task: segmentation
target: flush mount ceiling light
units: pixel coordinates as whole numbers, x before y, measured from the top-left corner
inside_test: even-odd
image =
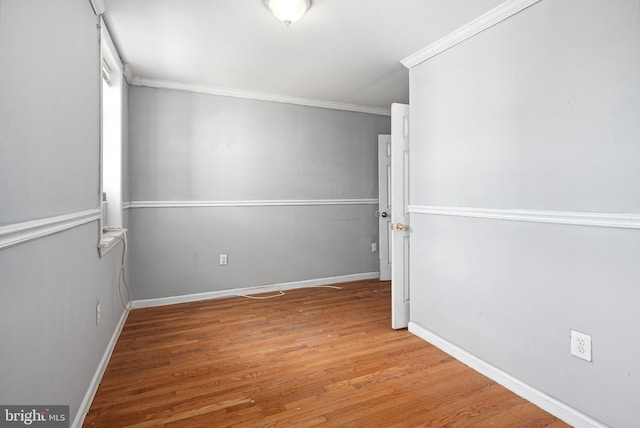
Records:
[[[309,8],[311,4],[311,0],[265,0],[266,5],[276,17],[278,19],[288,25],[301,19],[302,17]]]

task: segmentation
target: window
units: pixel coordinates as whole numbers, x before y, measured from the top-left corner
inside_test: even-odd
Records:
[[[101,73],[102,77],[101,96],[101,165],[100,192],[102,203],[102,213],[100,225],[101,235],[99,247],[104,254],[120,240],[114,237],[121,233],[122,223],[122,160],[123,138],[123,107],[125,86],[123,74],[123,67],[117,52],[103,21],[101,19]]]

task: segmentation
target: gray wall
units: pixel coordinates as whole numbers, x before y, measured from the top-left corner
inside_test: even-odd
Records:
[[[411,70],[411,205],[640,214],[640,22],[640,1],[565,0],[543,1]],[[634,230],[418,214],[412,214],[411,321],[534,387],[610,426],[633,427],[640,418],[640,343],[638,339],[640,288],[640,230]],[[593,363],[582,361],[569,354],[570,328],[592,335]]]
[[[390,118],[383,116],[152,88],[131,87],[129,102],[129,151],[130,196],[132,202],[147,201],[255,201],[377,199],[377,134],[390,132]],[[154,298],[378,271],[378,253],[371,253],[371,243],[377,241],[376,205],[156,208],[136,208],[129,210],[132,240],[132,280],[135,298]],[[229,266],[218,267],[219,253],[229,253]]]
[[[98,116],[98,106],[76,101],[75,96],[84,99],[96,96],[96,74],[87,72],[97,63],[94,32],[95,24],[88,1],[67,2],[63,3],[2,0],[0,14],[1,23],[0,56],[3,65],[0,69],[1,122],[0,133],[0,158],[4,165],[0,170],[0,194],[2,198],[0,225],[4,225],[97,207],[98,165],[99,159],[96,155],[95,135]],[[66,165],[73,159],[83,159],[70,169],[61,174],[61,165]],[[92,88],[88,94],[76,95],[77,88]],[[93,28],[86,29],[90,20]],[[16,171],[23,173],[16,179]],[[90,33],[90,38],[81,32]]]
[[[13,225],[27,221],[98,208],[99,164],[99,61],[97,20],[88,0],[0,0],[0,225]],[[0,403],[22,405],[69,404],[72,420],[78,411],[102,356],[123,312],[115,286],[120,265],[120,246],[103,258],[98,257],[98,222],[95,221],[66,231],[10,247],[0,249]],[[96,303],[99,298],[102,306],[102,321],[96,327]]]

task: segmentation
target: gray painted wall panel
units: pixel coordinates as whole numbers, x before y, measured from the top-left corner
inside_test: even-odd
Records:
[[[145,299],[248,287],[378,271],[378,253],[371,252],[371,242],[377,242],[377,219],[374,215],[375,205],[345,206],[255,207],[130,209],[132,281],[135,299]],[[228,266],[219,266],[219,256],[222,252],[228,254]]]
[[[390,119],[383,116],[143,87],[131,87],[129,102],[129,142],[130,197],[134,201],[236,201],[259,200],[377,199],[377,134],[389,133]],[[378,253],[371,253],[371,242],[377,242],[376,205],[336,206],[318,206],[131,209],[129,213],[132,238],[132,282],[136,299],[146,299],[378,271]],[[223,269],[218,266],[219,253],[229,253],[229,265]]]
[[[412,194],[412,204],[431,205],[602,212],[640,212],[640,171],[635,157],[627,154],[638,152],[638,124],[640,120],[640,42],[638,27],[638,2],[544,1],[411,70],[411,102],[413,108],[430,121],[412,128],[413,139],[430,143],[412,146],[415,161],[411,181],[421,183],[421,190]]]
[[[640,1],[543,1],[411,70],[411,204],[480,208],[623,213],[640,213],[640,144]],[[634,338],[640,316],[634,305],[640,299],[640,232],[636,230],[412,214],[411,291],[411,320],[472,354],[608,426],[633,427],[640,417],[636,401],[640,394],[640,345]],[[593,363],[571,357],[569,336],[571,328],[593,336]]]
[[[636,306],[640,298],[640,266],[637,262],[640,255],[640,231],[631,230],[439,216],[415,215],[412,219],[412,299],[411,316],[414,321],[528,384],[612,426],[633,426],[640,416],[640,411],[635,404],[640,393],[640,347],[636,341],[626,339],[635,335],[634,328],[640,322]],[[572,329],[591,334],[593,346],[593,362],[589,363],[570,356],[569,335]]]
[[[118,246],[103,259],[98,259],[96,244],[98,224],[94,222],[51,236],[0,250],[0,271],[2,275],[0,290],[0,322],[2,326],[0,356],[0,403],[22,405],[53,404],[70,405],[70,415],[74,418],[123,311],[116,288],[122,246]],[[102,313],[100,325],[96,326],[96,301],[101,301]]]
[[[97,19],[88,0],[0,0],[0,226],[91,209],[98,207],[99,141],[99,76]],[[98,256],[98,221],[0,250],[0,403],[20,405],[69,404],[71,419],[75,417],[123,311],[116,287],[120,264],[121,244],[100,260]],[[101,325],[96,326],[96,303],[100,299],[102,309]]]
[[[377,198],[377,153],[374,149],[378,134],[389,133],[390,122],[388,117],[279,103],[141,87],[130,87],[130,182],[131,200],[258,200],[301,199]]]
[[[98,206],[98,186],[99,146],[94,143],[99,124],[99,106],[96,102],[99,93],[98,54],[96,49],[97,35],[79,29],[77,25],[64,25],[68,22],[90,22],[95,30],[96,18],[88,1],[38,2],[11,0],[2,0],[0,21],[0,158],[3,162],[0,171],[0,194],[2,198],[0,213],[0,226],[15,223],[94,208]]]

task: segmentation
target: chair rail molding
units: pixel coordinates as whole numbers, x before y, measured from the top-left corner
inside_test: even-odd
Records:
[[[81,211],[63,215],[8,225],[0,227],[0,248],[8,247],[76,227],[91,222],[99,220],[101,212],[98,208],[89,210]]]
[[[316,200],[256,200],[234,201],[132,201],[128,203],[128,208],[132,209],[137,208],[178,208],[201,207],[248,207],[271,206],[311,206],[334,205],[378,205],[378,199],[320,199]]]
[[[476,208],[448,206],[409,205],[410,214],[419,214],[453,216],[516,221],[547,223],[600,227],[635,229],[640,229],[640,214],[632,213],[602,213],[557,211],[523,210]]]

